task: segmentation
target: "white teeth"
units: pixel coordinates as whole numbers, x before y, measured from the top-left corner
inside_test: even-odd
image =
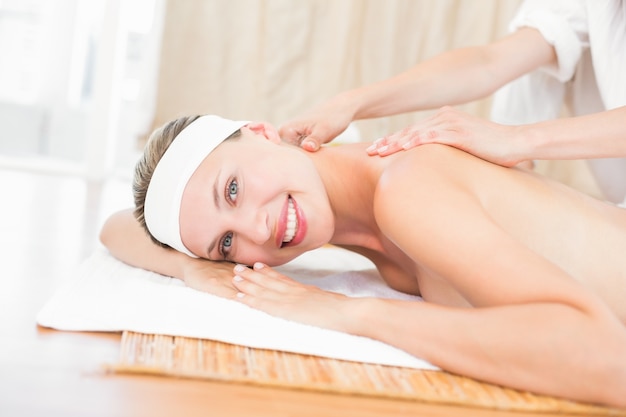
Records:
[[[297,221],[296,211],[293,202],[289,197],[288,202],[287,225],[284,237],[283,238],[283,243],[287,243],[291,241],[294,237],[297,231],[298,222]]]

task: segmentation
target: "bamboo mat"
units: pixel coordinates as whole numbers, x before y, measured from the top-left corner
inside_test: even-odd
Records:
[[[219,381],[367,396],[382,397],[461,406],[543,413],[560,413],[572,415],[611,415],[626,416],[626,411],[583,404],[514,390],[439,371],[431,371],[352,362],[271,350],[259,349],[213,341],[182,337],[138,333],[125,331],[122,336],[120,362],[107,367],[113,372],[126,373],[138,373],[215,380]]]

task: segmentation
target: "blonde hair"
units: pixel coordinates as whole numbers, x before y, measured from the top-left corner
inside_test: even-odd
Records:
[[[133,182],[132,186],[135,206],[133,213],[138,222],[150,237],[153,242],[162,247],[170,247],[155,238],[150,232],[147,226],[144,214],[146,195],[152,176],[157,165],[175,138],[188,126],[201,116],[197,115],[183,117],[173,120],[154,130],[150,136],[146,144],[142,155],[135,166]],[[225,140],[238,137],[242,130],[237,130],[227,138]]]

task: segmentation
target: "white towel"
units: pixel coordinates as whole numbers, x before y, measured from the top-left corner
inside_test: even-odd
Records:
[[[70,279],[55,293],[38,314],[37,321],[41,326],[70,331],[130,331],[207,339],[253,347],[278,350],[360,362],[425,369],[438,369],[429,363],[396,348],[375,340],[297,323],[272,316],[239,303],[188,288],[179,280],[129,266],[115,259],[105,249],[99,249],[81,264]],[[369,261],[365,258],[343,249],[325,247],[305,254],[279,269],[294,279],[329,290],[356,297],[369,296],[420,301],[420,298],[395,291],[387,287]]]

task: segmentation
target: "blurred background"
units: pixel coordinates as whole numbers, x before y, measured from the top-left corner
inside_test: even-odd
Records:
[[[173,118],[186,114],[215,113],[238,119],[266,120],[278,125],[343,90],[390,77],[424,59],[453,48],[482,44],[503,36],[521,0],[92,0],[0,0],[0,168],[22,169],[75,175],[98,181],[116,176],[128,179],[146,137],[153,128]],[[541,162],[537,170],[591,194],[598,192],[583,162]],[[425,117],[431,112],[420,112],[354,123],[363,140],[372,140]],[[489,117],[489,99],[458,107],[472,114]]]

